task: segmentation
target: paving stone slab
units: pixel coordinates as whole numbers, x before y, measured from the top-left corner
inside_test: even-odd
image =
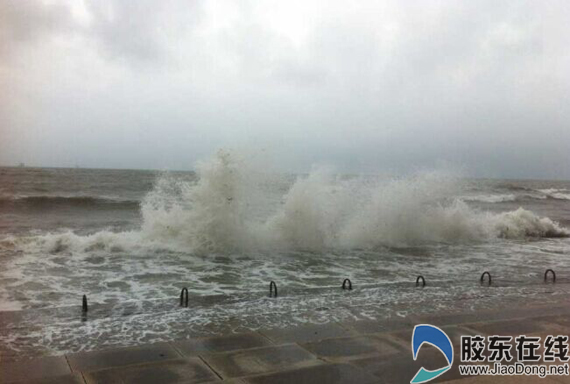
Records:
[[[72,374],[60,376],[49,377],[38,379],[27,381],[18,382],[12,384],[72,384],[85,384],[83,377],[80,373],[75,373],[77,374]]]
[[[546,379],[552,380],[552,383],[557,382],[555,383],[564,384],[570,384],[570,377],[568,376],[547,376]],[[551,382],[546,382],[549,383]]]
[[[277,343],[306,342],[315,341],[330,338],[348,336],[352,335],[353,333],[337,324],[333,323],[317,325],[306,325],[297,327],[281,329],[269,329],[260,331],[261,333]]]
[[[543,320],[528,318],[530,319],[515,319],[507,321],[490,322],[470,324],[465,324],[464,327],[471,329],[483,336],[499,335],[500,336],[513,336],[512,342],[507,343],[512,345],[511,353],[513,357],[513,361],[504,364],[513,364],[517,362],[516,337],[521,335],[541,337],[540,347],[537,351],[541,356],[544,352],[544,347],[543,342],[547,336],[565,334],[563,326]],[[486,357],[491,355],[486,345],[485,352]]]
[[[172,344],[183,356],[196,356],[200,354],[207,353],[225,352],[237,350],[256,348],[273,345],[270,340],[258,333],[243,333],[224,336],[191,339],[189,340],[177,342]]]
[[[360,334],[366,334],[386,332],[391,332],[408,329],[412,329],[417,324],[421,323],[415,317],[411,317],[385,320],[362,320],[354,322],[350,322],[342,323],[343,326]]]
[[[428,370],[433,370],[441,368],[448,364],[443,354],[438,350],[428,345],[424,345],[414,362],[411,351],[394,356],[385,357],[381,356],[375,356],[351,361],[351,363],[363,369],[367,372],[376,376],[380,379],[380,383],[389,384],[394,384],[409,383],[421,367],[423,367]],[[454,357],[454,363],[451,369],[431,382],[441,382],[465,377],[460,375],[458,367],[459,357],[456,353]]]
[[[547,328],[558,328],[566,334],[570,332],[570,316],[549,316],[547,317],[542,317],[535,320],[543,324]]]
[[[71,371],[65,357],[46,357],[27,360],[21,360],[13,362],[0,363],[0,383],[23,382],[34,380],[66,375],[71,373]]]
[[[476,331],[457,326],[444,326],[440,328],[449,336],[454,348],[459,348],[461,344],[461,336],[477,335]],[[411,350],[411,340],[413,333],[413,328],[407,330],[389,334],[403,344],[407,349]]]
[[[546,328],[544,325],[539,322],[529,319],[519,319],[515,320],[491,322],[469,324],[465,324],[466,327],[483,333],[487,335],[506,335],[510,336],[527,335],[537,335],[545,332]]]
[[[252,384],[314,384],[318,383],[335,384],[344,384],[348,383],[355,384],[370,384],[379,382],[377,378],[351,365],[345,364],[328,364],[321,365],[265,375],[250,377],[242,379],[247,383]]]
[[[172,360],[124,367],[114,368],[98,371],[89,372],[84,374],[87,384],[157,384],[155,383],[166,384],[200,383],[220,381],[219,377],[198,358],[189,358],[187,359]]]
[[[219,374],[223,378],[231,378],[271,372],[275,371],[314,365],[323,363],[313,355],[297,345],[286,345],[253,349],[219,354],[207,355],[202,356],[209,366]]]
[[[99,370],[109,368],[167,360],[180,358],[179,353],[172,347],[164,342],[159,344],[145,345],[137,347],[122,348],[107,350],[77,353],[68,355],[67,357],[73,371],[82,371],[82,372]]]
[[[420,323],[431,324],[440,327],[448,325],[458,325],[466,323],[470,323],[488,321],[496,321],[514,318],[518,316],[499,311],[495,312],[480,313],[482,312],[454,314],[436,315],[420,316]]]
[[[8,350],[9,351],[4,351],[2,350],[3,346],[0,345],[0,363],[14,362],[20,360],[21,360],[14,351]]]
[[[494,321],[517,319],[531,319],[547,315],[566,315],[570,314],[570,309],[563,307],[543,307],[532,307],[518,308],[505,310],[505,309],[494,311],[481,311],[462,313],[439,315],[428,315],[418,316],[418,320],[422,323],[432,324],[437,326],[452,325],[467,323]]]
[[[304,348],[319,357],[331,360],[344,360],[352,358],[361,357],[367,355],[388,356],[397,354],[402,352],[403,348],[396,344],[378,336],[371,335],[367,336],[363,336],[344,338],[339,338],[327,339],[315,342],[299,344]]]

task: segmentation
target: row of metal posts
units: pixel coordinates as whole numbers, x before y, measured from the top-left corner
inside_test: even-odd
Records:
[[[185,286],[181,291],[180,296],[180,307],[189,307],[189,295],[188,290]],[[269,297],[276,298],[278,295],[277,284],[272,280],[269,285]],[[492,281],[491,274],[487,271],[482,273],[480,279],[480,283],[484,285],[485,277],[488,277],[488,285],[491,285]],[[547,269],[544,274],[544,282],[547,282],[549,272],[552,276],[552,282],[555,283],[556,281],[556,273],[551,269]],[[341,286],[343,290],[352,290],[352,284],[351,280],[347,278],[343,282]],[[426,286],[426,281],[424,277],[420,275],[416,280],[416,287],[420,287],[420,283],[422,288]],[[88,312],[88,307],[87,296],[83,294],[82,305],[82,310],[84,314]]]

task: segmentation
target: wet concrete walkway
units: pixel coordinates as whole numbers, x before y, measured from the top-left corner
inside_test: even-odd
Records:
[[[536,307],[501,311],[400,318],[388,321],[362,321],[351,323],[333,323],[322,325],[310,325],[288,329],[271,329],[248,333],[185,340],[134,347],[70,354],[64,356],[5,362],[0,362],[0,383],[74,383],[95,384],[134,383],[138,384],[227,383],[239,384],[322,383],[408,383],[421,366],[431,370],[445,366],[443,355],[422,349],[417,361],[412,359],[411,338],[414,325],[424,323],[438,325],[451,337],[458,355],[460,335],[551,335],[570,335],[570,301],[562,301],[557,307]],[[460,375],[456,363],[453,368],[434,381],[462,384],[481,383],[570,383],[570,377],[552,376],[545,378],[516,376],[508,377],[466,377]]]

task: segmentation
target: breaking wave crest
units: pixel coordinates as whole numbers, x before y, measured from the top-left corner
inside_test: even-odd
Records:
[[[183,181],[167,175],[160,178],[141,204],[143,223],[140,231],[118,233],[102,232],[89,236],[80,236],[72,233],[43,235],[32,242],[51,252],[100,249],[111,252],[140,247],[162,248],[205,253],[271,249],[286,250],[362,249],[383,246],[411,245],[434,242],[482,241],[495,238],[558,237],[570,237],[570,231],[548,218],[542,218],[523,208],[499,214],[476,210],[457,198],[458,182],[452,177],[438,172],[424,173],[402,179],[382,180],[367,178],[344,178],[326,170],[318,169],[293,181],[275,182],[275,177],[251,170],[246,163],[230,152],[222,151],[208,161],[198,164],[196,181]]]
[[[539,191],[545,195],[548,198],[560,200],[570,200],[570,191],[569,191],[565,189],[558,189],[552,188],[550,189],[540,189]]]
[[[564,189],[542,189],[521,194],[490,194],[476,195],[462,196],[461,200],[474,202],[495,203],[533,201],[540,200],[544,201],[549,200],[570,200],[570,193]]]
[[[259,193],[268,182],[265,175],[249,171],[246,165],[229,152],[220,152],[210,161],[199,164],[197,170],[198,180],[193,183],[162,178],[143,203],[142,210],[144,222],[141,233],[144,238],[160,242],[171,242],[199,251],[212,252],[263,248],[320,250],[329,248],[362,248],[391,245],[482,240],[491,238],[560,237],[570,236],[570,232],[548,218],[541,218],[522,208],[508,213],[496,214],[474,210],[460,200],[453,197],[458,189],[456,179],[437,172],[419,174],[405,179],[387,180],[375,180],[368,178],[342,178],[325,169],[316,169],[307,176],[298,177],[286,191],[275,199],[263,198]]]
[[[471,201],[489,203],[497,203],[517,201],[519,197],[513,194],[491,194],[487,195],[481,195],[465,196],[461,197],[461,200],[466,201]]]
[[[134,251],[140,248],[151,246],[153,244],[141,242],[140,232],[122,232],[118,233],[107,231],[102,231],[89,235],[79,235],[71,231],[67,231],[62,233],[19,237],[13,236],[9,236],[0,240],[0,248],[19,250],[32,254],[39,251],[54,254],[66,254],[92,252],[99,252],[112,253],[130,251]]]

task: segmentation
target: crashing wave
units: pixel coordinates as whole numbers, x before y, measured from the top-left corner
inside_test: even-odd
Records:
[[[31,242],[51,252],[60,252],[103,249],[107,251],[148,247],[207,253],[240,251],[256,249],[311,250],[369,248],[387,245],[401,245],[439,242],[482,241],[495,238],[558,237],[570,237],[570,231],[548,218],[542,218],[527,210],[520,208],[514,211],[497,214],[473,209],[460,199],[455,198],[459,189],[457,180],[436,172],[419,174],[409,178],[390,180],[373,180],[365,178],[342,178],[322,169],[316,169],[308,175],[299,177],[283,194],[280,187],[268,192],[266,187],[274,180],[261,172],[254,172],[242,161],[230,152],[221,151],[212,159],[197,165],[197,180],[185,181],[168,176],[162,177],[141,204],[143,223],[140,231],[119,233],[101,232],[88,236],[81,236],[71,233],[45,235]]]
[[[570,193],[568,193],[568,190],[564,189],[559,189],[551,188],[549,189],[540,189],[539,191],[544,194],[546,198],[548,198],[560,200],[570,200]]]

